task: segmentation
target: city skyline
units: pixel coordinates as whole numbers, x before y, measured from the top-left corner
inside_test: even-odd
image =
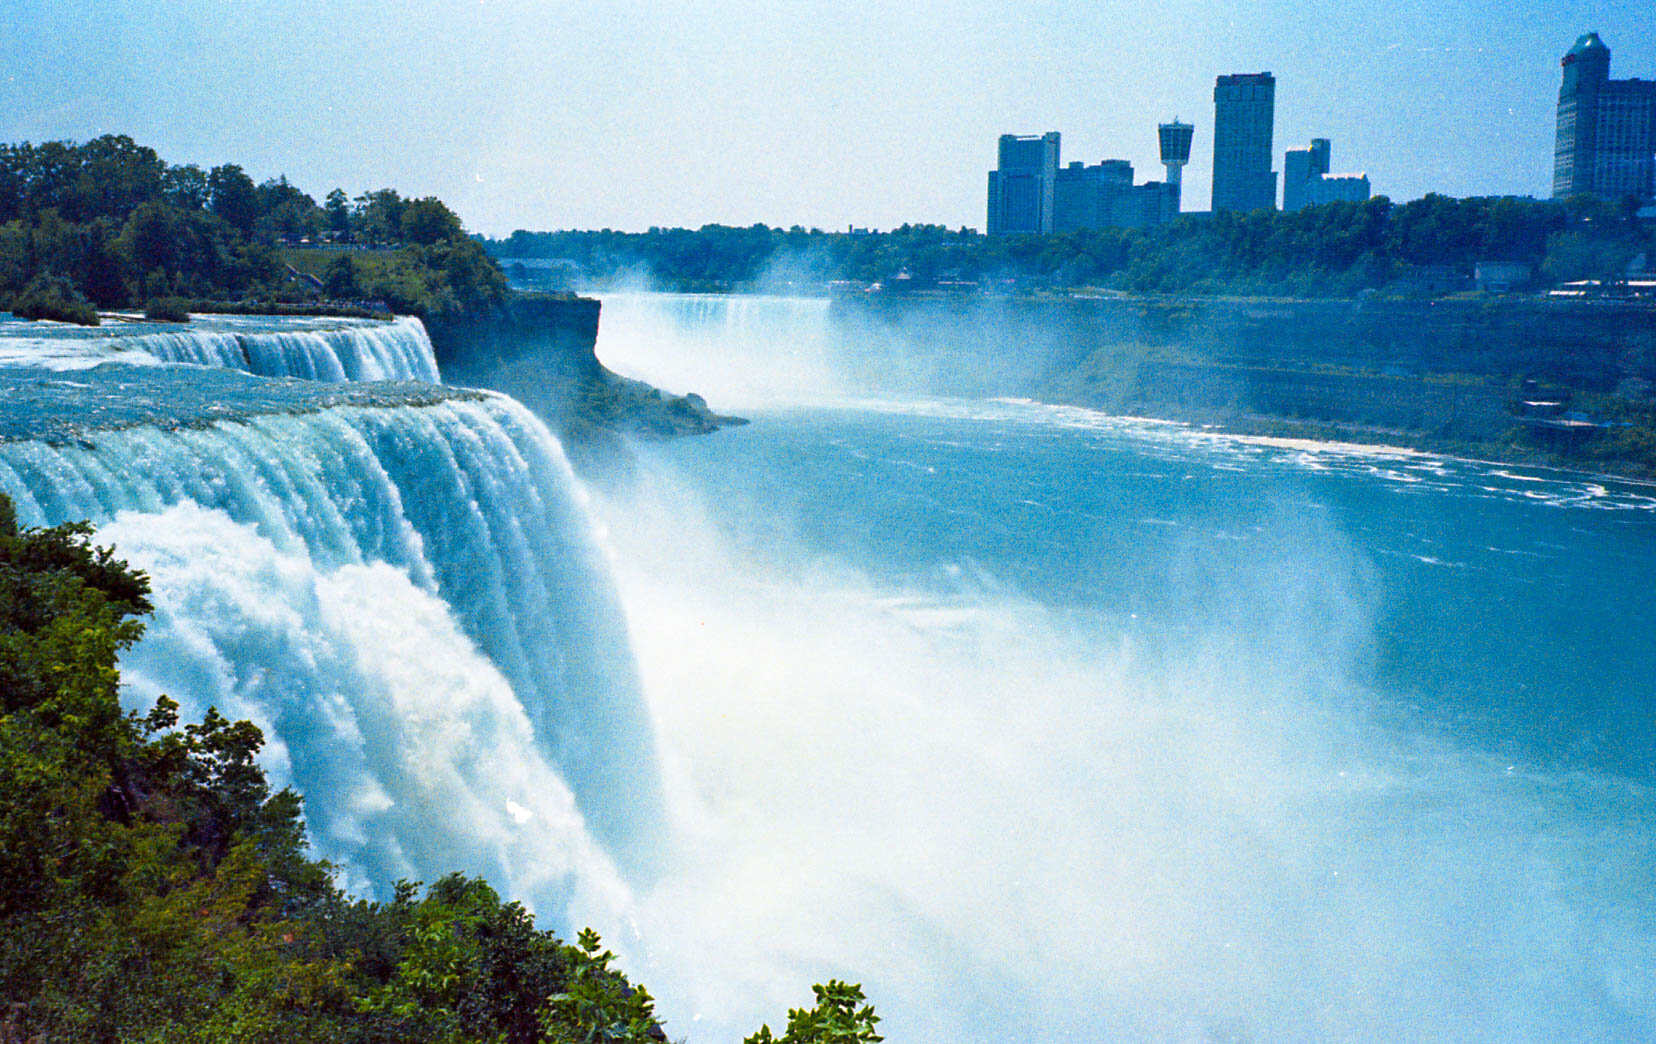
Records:
[[[805,5],[648,3],[550,8],[527,0],[430,0],[390,10],[361,1],[253,0],[229,20],[204,0],[128,4],[88,11],[44,0],[13,0],[0,50],[0,141],[82,139],[126,132],[175,162],[240,163],[258,180],[284,174],[311,195],[385,187],[446,199],[474,231],[721,224],[891,227],[908,221],[983,228],[983,180],[999,134],[1063,128],[1067,156],[1089,162],[1118,157],[1149,173],[1159,166],[1155,138],[1143,128],[1176,116],[1196,124],[1196,142],[1185,177],[1184,210],[1209,208],[1214,77],[1270,68],[1278,80],[1273,168],[1281,171],[1282,145],[1326,137],[1341,143],[1342,167],[1368,171],[1377,191],[1401,201],[1428,193],[1550,196],[1559,57],[1581,34],[1596,30],[1615,52],[1617,77],[1656,78],[1656,12],[1649,3],[1532,3],[1496,13],[1474,3],[1320,4],[1311,10],[1268,2],[1239,15],[1180,0],[1148,14],[1127,3],[1044,4],[1013,26],[998,6],[976,2],[837,16]]]

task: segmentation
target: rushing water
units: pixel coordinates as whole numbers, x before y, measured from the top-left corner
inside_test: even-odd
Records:
[[[139,705],[166,691],[194,716],[212,706],[262,725],[273,739],[279,778],[300,788],[325,854],[346,860],[364,888],[456,867],[486,871],[550,906],[579,890],[608,887],[607,859],[642,867],[659,824],[655,756],[624,627],[581,492],[557,444],[539,421],[506,397],[409,383],[336,386],[211,370],[106,365],[74,372],[0,371],[0,489],[12,497],[26,526],[86,518],[155,581],[157,613],[146,638],[122,663],[129,699]],[[33,414],[44,432],[18,426]]]
[[[0,357],[47,370],[0,372],[0,483],[31,525],[84,517],[154,579],[156,615],[122,667],[131,705],[167,691],[193,716],[213,705],[266,729],[270,772],[301,790],[317,845],[362,892],[456,868],[481,873],[565,930],[594,923],[658,998],[674,1039],[736,1040],[831,976],[863,982],[892,1041],[1648,1040],[1656,1036],[1656,786],[1651,710],[1656,690],[1656,489],[1606,480],[1405,454],[1241,440],[1037,403],[879,397],[891,354],[836,329],[822,301],[634,296],[606,301],[599,353],[614,368],[749,414],[751,427],[639,448],[630,481],[587,492],[542,424],[511,400],[410,382],[337,386],[227,372],[257,370],[287,377],[380,375],[345,364],[358,333],[266,320],[230,323],[239,355],[206,323],[166,349],[143,327],[87,333],[5,323]],[[430,345],[414,326],[343,324],[409,362],[398,376],[420,378]],[[338,370],[274,352],[290,333],[319,336]]]
[[[0,365],[74,370],[116,361],[134,365],[187,364],[239,370],[256,375],[326,381],[439,380],[431,343],[420,320],[405,317],[390,321],[319,318],[285,318],[197,315],[189,324],[109,320],[103,326],[87,328],[55,323],[7,323],[0,327]]]
[[[645,448],[636,490],[604,504],[626,611],[658,727],[674,817],[687,839],[675,873],[639,899],[643,972],[693,1039],[720,1039],[801,999],[802,984],[834,975],[864,981],[893,1040],[1644,1040],[1656,1036],[1656,642],[1656,488],[1587,477],[1388,452],[1243,440],[1035,403],[873,398],[834,361],[857,356],[819,302],[630,297],[605,307],[599,357],[616,369],[739,402],[755,424],[710,438]]]

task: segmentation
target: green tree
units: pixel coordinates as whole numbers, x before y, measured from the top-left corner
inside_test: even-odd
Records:
[[[243,234],[251,233],[260,213],[258,191],[253,181],[239,165],[227,164],[212,168],[208,175],[209,207],[214,214]]]
[[[745,1039],[744,1044],[876,1044],[885,1038],[874,1029],[879,1020],[872,1006],[865,1003],[866,999],[859,985],[831,979],[826,985],[819,984],[813,987],[817,1003],[812,1009],[790,1009],[785,1034],[775,1038],[767,1024]]]
[[[599,936],[588,927],[578,935],[578,946],[570,950],[571,964],[564,989],[548,998],[540,1020],[544,1038],[550,1044],[639,1044],[664,1039],[654,1015],[654,1001],[645,989],[630,985],[611,965],[615,955],[601,948]]]
[[[407,201],[402,208],[400,223],[403,240],[415,245],[428,246],[447,240],[463,237],[463,230],[459,218],[441,201],[433,197],[427,197]]]
[[[342,189],[336,188],[327,194],[323,205],[328,229],[343,237],[348,236],[351,230],[350,199]]]

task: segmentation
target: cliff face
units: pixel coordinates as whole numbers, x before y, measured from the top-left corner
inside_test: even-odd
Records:
[[[1656,460],[1617,461],[1630,431],[1656,428],[1656,309],[1616,302],[1495,301],[1339,301],[1079,299],[890,296],[836,299],[831,314],[842,341],[860,346],[858,365],[870,371],[888,366],[909,389],[945,394],[1023,396],[1126,413],[1217,424],[1234,430],[1298,432],[1585,462],[1648,474]],[[1522,415],[1525,399],[1545,398],[1614,423],[1573,429],[1568,436]]]
[[[707,433],[738,420],[713,414],[698,395],[671,396],[646,384],[620,377],[602,366],[595,354],[601,307],[599,300],[568,295],[514,294],[500,310],[489,314],[427,324],[444,383],[500,391],[520,400],[550,425],[577,464],[595,463],[616,450],[621,436],[658,438]]]

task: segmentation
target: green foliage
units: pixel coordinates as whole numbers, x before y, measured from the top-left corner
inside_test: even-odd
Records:
[[[622,280],[641,274],[680,290],[734,290],[841,280],[920,289],[956,282],[1027,288],[1096,286],[1143,293],[1341,296],[1394,287],[1416,267],[1446,267],[1468,278],[1478,260],[1512,261],[1578,278],[1616,276],[1632,256],[1656,246],[1656,232],[1636,221],[1628,208],[1585,197],[1562,202],[1498,198],[1455,199],[1430,195],[1400,206],[1381,196],[1362,203],[1333,203],[1290,212],[1221,213],[1142,228],[1102,228],[1052,235],[989,236],[932,225],[905,225],[885,233],[832,233],[816,230],[708,225],[696,230],[656,228],[646,232],[519,232],[488,245],[495,257],[560,259],[592,281]]]
[[[654,1015],[653,1000],[643,987],[632,987],[611,965],[615,955],[601,948],[599,936],[589,928],[578,934],[578,948],[572,948],[566,985],[560,992],[549,997],[539,1019],[545,1040],[557,1044],[638,1044],[663,1039]]]
[[[875,1029],[879,1019],[871,1005],[865,1004],[865,997],[859,985],[832,980],[826,985],[819,984],[813,987],[817,1003],[812,1009],[790,1009],[786,1031],[781,1037],[775,1037],[767,1024],[745,1039],[744,1044],[876,1044],[884,1039]]]
[[[348,254],[340,254],[329,261],[322,276],[324,291],[329,298],[336,300],[354,300],[363,296],[357,265]]]
[[[464,234],[457,215],[435,198],[406,201],[392,188],[368,192],[351,201],[341,189],[330,193],[323,206],[281,176],[258,184],[239,166],[168,166],[152,151],[124,137],[106,136],[82,144],[0,145],[0,302],[20,299],[31,282],[45,275],[62,280],[97,307],[120,308],[169,297],[244,303],[263,309],[274,304],[321,306],[314,286],[293,279],[276,254],[276,247],[330,242],[362,248],[354,251],[382,280],[336,280],[329,297],[343,301],[380,300],[399,311],[428,317],[496,307],[505,295],[505,278],[490,257]],[[21,301],[26,309],[57,317],[71,297],[59,296]],[[366,263],[369,255],[394,258],[386,265]]]
[[[53,320],[89,326],[99,325],[100,321],[95,307],[79,292],[71,281],[64,277],[50,274],[36,275],[11,301],[10,311],[18,317],[33,320]]]
[[[272,792],[256,759],[264,739],[257,728],[210,711],[180,729],[176,703],[164,696],[142,716],[119,709],[117,656],[143,633],[137,618],[150,610],[148,578],[90,544],[87,525],[20,530],[11,502],[0,495],[0,996],[8,1006],[5,1040],[393,1044],[511,1044],[665,1041],[648,992],[629,984],[590,929],[569,947],[481,881],[453,874],[426,888],[400,881],[389,903],[355,902],[335,889],[327,865],[308,857],[298,797],[288,790]]]
[[[402,210],[400,226],[403,239],[410,244],[428,246],[451,239],[459,239],[464,235],[459,218],[441,201],[433,197],[407,201]]]
[[[186,299],[178,297],[158,297],[146,302],[144,311],[146,319],[175,322],[188,322],[190,318],[190,302]]]

